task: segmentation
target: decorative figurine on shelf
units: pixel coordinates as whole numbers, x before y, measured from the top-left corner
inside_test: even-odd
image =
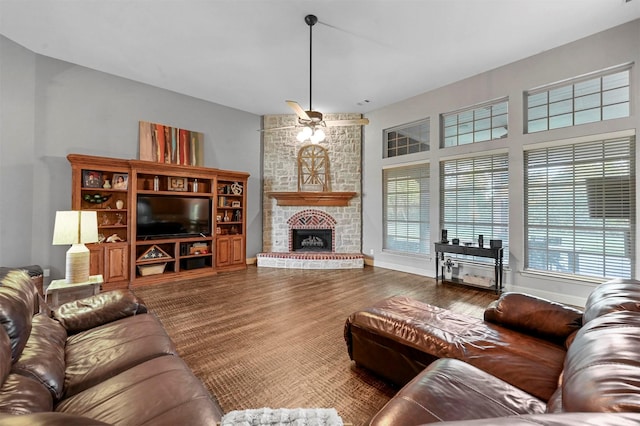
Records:
[[[117,219],[115,225],[122,225],[123,215],[119,213],[116,216]]]
[[[109,179],[106,179],[103,185],[103,188],[108,189],[112,188],[111,187],[111,185]]]
[[[114,233],[106,239],[106,242],[110,243],[124,241],[116,234],[118,233]]]
[[[109,225],[110,223],[108,216],[106,213],[103,213],[102,217],[102,221],[101,224],[104,225]]]
[[[242,216],[241,210],[235,210],[234,215],[234,221],[239,222],[241,221],[241,214]]]

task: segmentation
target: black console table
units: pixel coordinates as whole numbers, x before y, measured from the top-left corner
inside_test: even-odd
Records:
[[[494,288],[497,294],[503,291],[503,247],[497,247],[497,248],[457,245],[446,243],[435,243],[436,277],[436,284],[441,275],[444,283],[444,253],[461,254],[494,259],[494,263],[495,285],[488,288]],[[462,281],[461,279],[451,279],[452,282],[478,287],[487,288]],[[442,260],[442,265],[439,264]]]

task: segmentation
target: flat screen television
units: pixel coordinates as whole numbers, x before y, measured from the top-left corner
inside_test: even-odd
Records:
[[[177,237],[202,236],[211,236],[211,199],[185,196],[147,195],[137,195],[137,239],[157,239]]]

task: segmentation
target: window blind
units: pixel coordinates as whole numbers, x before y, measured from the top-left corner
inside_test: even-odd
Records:
[[[429,214],[430,196],[429,192],[430,174],[429,164],[416,165],[392,168],[383,170],[383,187],[384,210],[383,214],[384,228],[384,235],[383,248],[387,250],[408,253],[425,255],[430,253],[430,233]]]
[[[525,152],[525,206],[526,268],[531,270],[548,271],[587,277],[612,278],[617,277],[630,278],[634,276],[635,242],[635,137],[620,138],[529,150]]]
[[[509,244],[508,233],[509,212],[508,169],[508,157],[506,153],[492,155],[450,160],[446,160],[441,163],[441,194],[440,215],[442,222],[442,229],[447,229],[449,241],[453,238],[459,238],[460,242],[477,242],[478,235],[482,235],[488,247],[490,239],[502,239],[505,256],[505,263],[508,263]],[[470,258],[481,263],[492,261],[484,258]]]

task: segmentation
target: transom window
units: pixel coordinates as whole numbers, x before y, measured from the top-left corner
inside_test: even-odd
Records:
[[[635,137],[624,137],[618,139],[604,140],[533,149],[525,152],[525,210],[526,268],[531,270],[600,278],[631,278],[635,276]]]
[[[384,130],[384,138],[386,145],[384,156],[385,158],[411,154],[430,150],[429,141],[430,123],[429,118],[418,122]]]
[[[504,253],[509,253],[508,227],[509,217],[508,164],[508,153],[501,153],[492,155],[478,157],[446,160],[441,163],[441,201],[440,210],[442,221],[442,229],[447,229],[449,239],[458,238],[461,243],[477,241],[479,235],[483,235],[483,239],[487,242],[491,239],[498,239],[503,241]],[[475,258],[480,262],[493,261],[482,258]],[[508,262],[507,255],[504,262]]]
[[[557,84],[534,90],[525,93],[526,103],[527,127],[526,132],[531,133],[624,117],[628,117],[630,113],[630,90],[629,85],[630,71],[628,66],[624,69],[617,69],[575,79],[568,83]]]
[[[443,114],[441,118],[442,136],[441,147],[449,147],[468,144],[496,139],[503,138],[508,136],[508,99],[502,99],[500,100],[463,110],[451,113]]]
[[[429,215],[430,195],[429,191],[430,177],[429,163],[411,166],[397,167],[383,170],[383,184],[384,210],[383,208],[384,234],[383,249],[405,253],[425,255],[430,253],[430,232]]]

